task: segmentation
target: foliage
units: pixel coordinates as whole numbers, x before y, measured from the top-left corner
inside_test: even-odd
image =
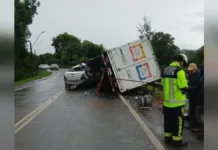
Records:
[[[140,38],[146,37],[148,40],[151,40],[154,33],[155,32],[151,30],[151,21],[147,19],[148,18],[144,16],[143,19],[143,25],[139,24],[139,26],[137,26],[137,28],[140,34],[139,37]]]
[[[89,59],[94,57],[98,55],[104,51],[104,48],[102,44],[101,45],[97,45],[89,41],[85,40],[84,40],[81,45],[81,49],[83,53],[84,53],[87,58],[89,58]]]
[[[204,63],[204,46],[201,47],[201,48],[197,50],[194,56],[192,61],[199,65]]]
[[[160,32],[156,32],[152,30],[151,25],[151,21],[149,20],[145,17],[143,17],[143,25],[139,24],[139,26],[137,26],[139,33],[140,33],[139,38],[143,38],[145,37],[150,40],[156,56],[158,62],[161,67],[161,68],[169,64],[172,60],[172,58],[175,54],[184,53],[187,55],[190,61],[199,64],[203,62],[204,53],[203,51],[204,47],[203,46],[198,50],[197,51],[183,50],[180,51],[179,47],[175,45],[174,41],[175,39],[173,36],[168,33]]]
[[[189,60],[189,62],[192,62],[194,57],[195,57],[196,51],[194,50],[190,50],[184,49],[179,52],[186,54]]]
[[[37,64],[49,64],[50,65],[54,63],[57,64],[59,63],[59,60],[56,58],[55,58],[54,54],[50,53],[44,53],[46,54],[42,54],[38,56],[39,63]]]
[[[196,63],[198,65],[202,64],[204,61],[204,46],[203,46],[197,50],[181,50],[181,52],[186,54],[188,58],[190,63]]]
[[[36,66],[35,67],[36,63],[31,61],[30,53],[27,50],[27,39],[31,36],[31,32],[29,30],[28,25],[32,24],[34,15],[38,14],[37,13],[37,9],[40,5],[40,3],[36,0],[22,0],[24,1],[19,0],[15,0],[15,81],[16,81],[29,77],[34,76],[33,72],[37,72],[37,70],[35,70]]]
[[[160,32],[155,32],[151,41],[151,43],[152,45],[157,58],[157,60],[160,66],[165,66],[169,64],[172,60],[172,58],[177,52],[178,48],[174,43],[175,38],[170,35],[171,34]]]
[[[39,79],[43,78],[52,74],[52,72],[46,71],[39,71],[38,75],[37,75],[33,77],[27,78],[23,80],[21,80],[17,82],[15,82],[15,85],[23,84],[29,82]]]
[[[81,40],[77,37],[73,35],[71,35],[65,32],[65,33],[60,34],[55,37],[53,37],[52,42],[52,46],[54,47],[55,51],[55,53],[54,54],[48,53],[42,54],[38,56],[39,62],[39,64],[49,64],[49,65],[53,63],[59,64],[61,66],[71,66],[75,65],[79,63],[85,62],[89,59],[99,55],[105,50],[104,46],[102,44],[98,45],[91,42],[92,41],[85,40],[81,42]]]
[[[49,61],[51,60],[57,62],[58,62],[59,65],[64,65],[64,66],[68,65],[72,66],[82,62],[86,62],[87,60],[100,54],[104,51],[104,48],[102,44],[100,45],[95,44],[87,40],[84,40],[82,43],[80,39],[73,35],[71,35],[65,32],[66,33],[60,34],[52,39],[52,46],[54,47],[55,51],[55,53],[50,55],[50,58],[47,57],[47,62],[42,60],[44,59],[42,58],[40,59],[40,63],[45,62],[48,64],[50,63]],[[42,56],[40,57],[44,57],[46,56]]]
[[[54,46],[55,50],[56,58],[60,60],[59,64],[61,64],[65,65],[69,64],[71,65],[72,60],[73,62],[73,57],[75,54],[80,55],[83,53],[80,51],[81,43],[80,38],[79,40],[76,36],[70,35],[67,33],[62,33],[64,34],[59,34],[58,36],[53,38],[52,41],[52,46]]]

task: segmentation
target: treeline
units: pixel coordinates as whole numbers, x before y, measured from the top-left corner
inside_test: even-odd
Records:
[[[54,38],[53,39],[52,47],[53,45],[55,49],[55,54],[47,53],[37,56],[39,57],[38,59],[41,64],[50,64],[55,63],[60,65],[61,66],[72,66],[82,62],[86,62],[87,60],[96,56],[102,53],[105,49],[102,45],[98,45],[86,40],[82,42],[76,36],[70,35],[67,33],[63,33]],[[179,47],[174,44],[174,40],[176,40],[170,34],[162,32],[152,32],[152,36],[149,37],[155,53],[159,64],[162,68],[163,67],[167,65],[171,62],[172,58],[175,54],[184,53],[188,56],[189,60],[189,62],[193,62],[199,65],[199,64],[203,63],[204,53],[204,46],[203,46],[197,50],[180,50]],[[140,37],[142,36],[141,34]]]
[[[101,43],[100,45],[92,43],[92,42],[87,40],[81,41],[80,39],[73,35],[71,35],[67,33],[62,33],[64,34],[60,34],[52,39],[52,46],[54,47],[55,51],[55,53],[54,54],[48,53],[44,53],[46,54],[39,55],[39,62],[42,64],[50,64],[55,63],[60,65],[61,66],[71,66],[75,65],[79,63],[85,62],[89,59],[99,55],[106,49],[104,47]]]
[[[36,0],[15,0],[15,52],[14,56],[15,66],[15,82],[19,80],[20,80],[37,75],[38,71],[38,63],[36,60],[36,55],[31,55],[31,54],[28,50],[29,44],[28,40],[31,35],[31,33],[29,30],[28,25],[32,24],[33,20],[33,18],[37,13],[37,8],[39,7],[40,3]]]
[[[103,45],[98,45],[86,40],[82,41],[75,36],[65,33],[59,35],[53,38],[52,42],[52,46],[56,49],[54,54],[47,53],[42,55],[37,56],[37,55],[32,53],[27,49],[31,49],[30,47],[31,41],[27,40],[31,37],[31,33],[28,27],[33,21],[34,16],[38,14],[37,9],[40,5],[39,1],[35,0],[15,0],[15,58],[14,56],[15,62],[15,76],[14,78],[15,82],[20,80],[38,75],[39,71],[38,65],[44,63],[49,64],[56,63],[62,65],[71,66],[81,62],[87,61],[88,59],[100,54],[104,49]]]
[[[98,45],[86,40],[82,41],[82,43],[80,39],[73,35],[71,35],[67,33],[62,33],[64,34],[59,34],[58,36],[53,38],[52,42],[52,46],[54,46],[55,52],[54,54],[48,53],[43,54],[38,56],[40,58],[38,59],[41,64],[50,64],[55,63],[60,65],[61,66],[72,66],[82,62],[86,62],[88,59],[92,58],[101,54],[105,49],[102,45]],[[160,67],[163,67],[169,64],[172,60],[172,58],[175,54],[184,53],[188,56],[189,60],[189,62],[194,62],[199,65],[199,64],[203,63],[204,53],[204,46],[203,46],[197,50],[180,50],[180,48],[174,44],[174,42],[175,38],[170,35],[170,34],[162,32],[157,32],[151,31],[150,22],[149,23],[145,17],[144,19],[144,24],[139,26],[138,29],[140,33],[139,38],[147,37],[150,40],[157,58],[158,64],[159,62]]]
[[[188,56],[190,64],[192,62],[198,64],[199,65],[203,63],[204,61],[204,46],[203,46],[197,50],[183,50],[185,49],[181,50],[181,52],[186,54]]]
[[[55,63],[61,66],[72,66],[82,62],[86,62],[87,60],[96,56],[100,54],[105,51],[103,44],[98,45],[87,40],[82,40],[75,36],[68,33],[63,33],[58,35],[52,39],[52,45],[54,48],[54,54],[48,53],[43,54],[38,56],[27,51],[30,43],[29,39],[31,35],[31,33],[28,28],[28,25],[32,24],[33,18],[37,13],[37,9],[41,4],[36,0],[25,0],[21,1],[19,0],[15,0],[15,81],[18,81],[30,77],[37,75],[39,70],[38,68],[39,64],[49,64]],[[151,22],[145,16],[143,19],[143,24],[141,24],[137,27],[140,34],[139,38],[147,37],[150,40],[157,58],[158,63],[162,67],[167,65],[171,62],[173,55],[182,52],[186,53],[188,55],[190,62],[194,62],[200,65],[203,61],[204,55],[204,48],[203,46],[196,51],[186,50],[181,50],[174,42],[175,38],[170,34],[159,31],[153,31],[151,27]]]
[[[199,65],[200,64],[202,64],[204,60],[204,46],[201,47],[197,50],[180,50],[180,48],[174,44],[175,39],[173,36],[168,33],[157,31],[152,30],[151,25],[151,21],[149,21],[145,16],[143,19],[143,24],[139,24],[139,26],[137,26],[137,28],[139,32],[140,33],[139,38],[141,38],[145,37],[150,40],[155,53],[157,58],[157,60],[161,68],[167,66],[172,61],[172,57],[177,54],[181,53],[185,53],[188,56],[189,62],[193,62]]]

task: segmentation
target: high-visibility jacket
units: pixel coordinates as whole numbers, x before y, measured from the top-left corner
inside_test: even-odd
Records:
[[[181,69],[181,67],[179,63],[178,62],[174,62],[169,65],[169,66],[165,68],[162,74],[161,82],[162,82],[164,97],[164,106],[167,107],[172,108],[181,106],[185,105],[187,99],[186,97],[185,90],[187,90],[188,86],[188,82],[186,78],[185,71]]]

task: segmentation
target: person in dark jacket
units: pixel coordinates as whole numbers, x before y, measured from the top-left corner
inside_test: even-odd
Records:
[[[201,64],[199,67],[201,76],[201,80],[200,81],[198,91],[199,89],[199,95],[197,103],[197,109],[196,114],[199,122],[200,128],[200,130],[197,136],[199,139],[203,139],[204,137],[204,118],[203,120],[204,112],[204,64]]]
[[[189,119],[188,119],[190,126],[187,128],[189,128],[193,131],[191,132],[198,132],[199,130],[199,122],[196,115],[196,111],[198,100],[198,96],[199,90],[198,92],[199,83],[201,78],[200,71],[195,63],[190,63],[188,69],[187,69],[189,74],[188,79],[188,87],[189,85],[188,92],[189,106]]]

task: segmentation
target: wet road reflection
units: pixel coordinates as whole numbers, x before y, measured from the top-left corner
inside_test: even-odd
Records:
[[[34,86],[33,86],[19,90],[14,92],[15,104],[15,123],[21,119],[36,108],[41,104],[58,92],[64,89],[63,75],[66,70],[67,69],[60,69],[58,72],[54,73],[55,75],[47,79],[42,80],[38,81],[38,83],[35,81],[29,85],[23,85],[25,86],[23,87],[33,85],[34,83]],[[22,88],[21,86],[18,88]]]

